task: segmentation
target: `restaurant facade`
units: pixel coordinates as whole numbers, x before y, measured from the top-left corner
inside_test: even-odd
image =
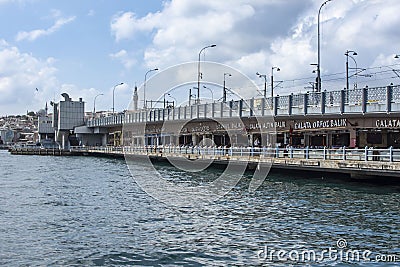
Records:
[[[249,117],[230,119],[229,118],[216,120],[210,119],[197,119],[184,122],[179,121],[157,122],[149,122],[145,124],[131,124],[125,125],[121,136],[124,140],[124,144],[137,146],[146,145],[168,145],[193,146],[197,145],[218,146],[240,146],[305,147],[320,148],[324,147],[335,148],[339,147],[358,148],[371,147],[384,148],[389,147],[400,148],[400,114],[355,114],[320,116],[280,116],[268,119]]]

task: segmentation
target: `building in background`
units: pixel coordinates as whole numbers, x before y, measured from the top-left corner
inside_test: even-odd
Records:
[[[59,103],[50,102],[53,107],[52,126],[54,130],[54,134],[55,140],[59,145],[63,149],[67,149],[71,146],[75,146],[80,145],[80,143],[75,135],[74,128],[85,124],[85,118],[84,103],[80,97],[78,101],[73,101],[67,93],[63,93],[64,101],[60,101]],[[48,123],[44,123],[42,127],[49,127]]]
[[[50,115],[49,116],[48,111],[47,102],[46,105],[45,109],[42,109],[37,112],[38,118],[38,140],[41,144],[42,143],[54,142],[54,129],[52,125],[52,114]]]

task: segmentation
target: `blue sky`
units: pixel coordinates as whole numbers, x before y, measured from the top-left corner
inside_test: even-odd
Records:
[[[142,85],[146,71],[156,67],[161,71],[173,65],[197,60],[199,50],[206,45],[213,43],[218,44],[215,48],[207,49],[203,59],[229,65],[245,74],[258,86],[263,87],[263,80],[256,77],[255,72],[265,73],[269,77],[272,66],[279,66],[282,70],[276,74],[276,81],[282,81],[276,89],[279,94],[305,92],[314,78],[310,64],[317,61],[316,16],[322,1],[318,0],[245,0],[222,1],[208,0],[200,1],[178,0],[161,1],[153,0],[146,1],[8,0],[0,0],[0,115],[22,114],[29,110],[36,111],[54,98],[58,102],[61,92],[68,92],[73,99],[84,98],[88,112],[93,109],[93,98],[100,93],[105,94],[97,99],[96,110],[112,110],[112,89],[117,83],[124,82],[115,92],[115,106],[117,110],[125,110],[131,100],[134,84]],[[384,86],[391,82],[400,85],[400,80],[392,70],[400,69],[400,60],[394,59],[394,54],[400,54],[400,15],[400,0],[332,0],[321,11],[321,66],[325,90],[342,89],[345,85],[345,50],[355,50],[359,54],[355,57],[358,67],[367,69],[361,74],[370,74],[351,78],[351,86]],[[148,93],[149,97],[156,99],[166,88],[161,88]],[[236,88],[245,97],[253,96],[244,89]]]

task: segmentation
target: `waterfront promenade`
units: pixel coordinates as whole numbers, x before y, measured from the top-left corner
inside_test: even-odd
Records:
[[[317,172],[321,172],[340,173],[350,175],[355,178],[371,178],[374,176],[384,176],[400,178],[400,149],[380,149],[367,147],[360,149],[338,148],[332,149],[326,148],[286,148],[231,147],[171,146],[123,147],[112,147],[72,147],[68,150],[49,149],[15,148],[10,150],[11,154],[15,154],[67,156],[101,156],[122,158],[125,156],[130,156],[139,158],[148,158],[159,161],[167,161],[172,158],[176,159],[197,161],[202,162],[206,161],[216,165],[226,165],[230,163],[242,165],[246,163],[249,169],[253,169],[261,167],[271,167],[274,169],[281,169]]]

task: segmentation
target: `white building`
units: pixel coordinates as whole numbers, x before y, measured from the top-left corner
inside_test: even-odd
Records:
[[[64,101],[60,101],[59,103],[51,103],[54,109],[52,121],[52,126],[54,130],[55,136],[55,140],[59,143],[61,148],[68,149],[70,145],[77,145],[77,140],[74,132],[74,128],[85,124],[84,111],[84,103],[80,97],[78,101],[72,101],[72,100],[67,93],[63,93]],[[43,127],[48,127],[48,125],[44,123]]]

